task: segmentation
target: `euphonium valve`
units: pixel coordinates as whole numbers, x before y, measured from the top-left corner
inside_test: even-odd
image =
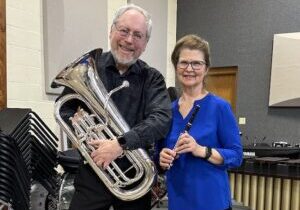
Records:
[[[84,55],[69,65],[59,73],[52,83],[52,87],[66,86],[75,92],[61,97],[55,104],[55,116],[56,120],[73,144],[79,151],[85,160],[91,167],[97,175],[112,193],[121,200],[134,200],[143,196],[150,190],[153,184],[156,173],[154,165],[147,153],[143,149],[129,150],[125,150],[122,156],[113,161],[105,170],[95,164],[89,154],[95,149],[89,145],[89,141],[96,139],[110,140],[129,131],[129,127],[110,98],[112,94],[121,89],[129,86],[128,81],[124,81],[120,86],[112,90],[108,94],[97,72],[95,66],[95,56],[102,53],[102,49],[96,49]],[[62,107],[74,100],[85,107],[74,110],[75,114],[66,119],[62,114]],[[129,167],[119,166],[119,159],[126,162]]]

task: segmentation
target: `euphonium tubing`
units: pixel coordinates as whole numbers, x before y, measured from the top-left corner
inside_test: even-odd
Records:
[[[154,164],[144,149],[128,150],[124,151],[124,158],[127,158],[136,172],[134,177],[129,178],[125,175],[126,171],[123,173],[114,160],[106,171],[96,165],[90,156],[90,150],[87,146],[88,139],[84,138],[84,134],[80,135],[78,131],[74,133],[73,129],[64,120],[61,116],[60,108],[66,103],[72,100],[78,100],[84,103],[89,108],[88,112],[92,115],[91,119],[95,118],[101,125],[94,125],[92,121],[90,125],[104,131],[103,136],[97,134],[97,137],[110,136],[105,139],[113,139],[117,136],[129,131],[129,127],[118,111],[112,101],[108,99],[108,94],[94,67],[94,58],[97,50],[93,50],[75,61],[59,73],[52,84],[52,87],[66,86],[72,89],[76,93],[66,95],[60,98],[55,104],[55,119],[67,135],[73,144],[79,151],[83,157],[111,192],[113,194],[121,200],[134,200],[143,196],[151,189],[155,178],[156,172]],[[127,187],[136,182],[135,187]]]

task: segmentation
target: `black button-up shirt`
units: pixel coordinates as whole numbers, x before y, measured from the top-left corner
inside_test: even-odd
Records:
[[[105,53],[96,53],[95,60],[98,74],[105,87],[108,92],[121,85],[124,80],[128,81],[130,85],[128,88],[124,88],[114,93],[111,97],[116,106],[123,117],[130,127],[130,131],[124,134],[124,137],[126,141],[125,148],[130,149],[143,148],[148,149],[156,141],[164,138],[168,131],[171,121],[171,103],[166,89],[166,85],[163,77],[159,71],[150,67],[140,59],[128,69],[124,74],[120,74],[117,68],[113,56],[109,51]],[[71,107],[73,109],[79,105],[72,104],[72,106],[64,107],[65,112]],[[67,87],[62,94],[63,96],[70,91]]]

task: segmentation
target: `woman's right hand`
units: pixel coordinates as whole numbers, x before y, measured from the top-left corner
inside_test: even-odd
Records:
[[[176,152],[175,151],[168,148],[163,148],[161,152],[160,153],[159,163],[162,169],[166,170],[169,169],[176,156]]]

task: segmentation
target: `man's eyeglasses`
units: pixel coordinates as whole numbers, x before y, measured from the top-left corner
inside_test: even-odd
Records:
[[[206,64],[204,61],[190,61],[192,62],[184,61],[180,61],[179,63],[178,61],[177,67],[181,69],[187,69],[190,64],[193,70],[199,70],[203,68]]]
[[[121,36],[125,38],[126,38],[130,35],[131,35],[134,41],[140,41],[144,39],[145,35],[143,33],[136,31],[131,32],[130,29],[127,28],[122,26],[117,26],[115,23],[115,27],[119,34]]]

